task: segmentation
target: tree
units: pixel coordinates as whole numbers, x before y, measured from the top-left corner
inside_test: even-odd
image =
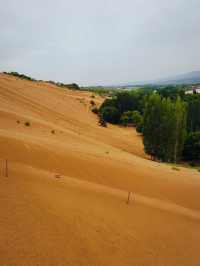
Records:
[[[162,98],[157,94],[152,94],[146,101],[144,116],[143,134],[144,136],[143,140],[144,144],[145,150],[152,158],[157,159],[164,161],[171,162],[177,162],[181,157],[185,139],[186,131],[186,107],[184,102],[178,97],[175,103],[170,99]]]
[[[196,131],[198,132],[193,132],[188,135],[185,142],[183,153],[183,158],[186,160],[196,162],[200,162],[200,131]]]
[[[149,154],[154,160],[157,156],[160,144],[160,132],[161,116],[160,118],[161,112],[161,97],[157,94],[152,94],[151,96],[146,99],[145,109],[144,114],[144,120],[143,135],[143,139],[145,151],[148,155]]]
[[[187,124],[187,128],[189,132],[191,132],[200,131],[200,95],[192,95],[188,97],[187,96],[186,100],[188,103],[188,111]]]
[[[174,162],[180,161],[183,150],[186,136],[186,115],[187,117],[186,111],[186,107],[185,103],[181,101],[180,97],[178,97],[175,104],[175,132],[174,130],[175,135],[174,152]]]
[[[137,127],[137,125],[141,124],[141,123],[143,119],[142,115],[137,111],[126,111],[128,112],[124,112],[120,119],[120,123],[126,126],[126,125],[131,124],[136,127]]]
[[[120,118],[120,114],[119,110],[116,107],[112,106],[114,107],[110,106],[106,106],[108,107],[101,108],[101,113],[102,117],[106,122],[110,122],[111,123],[116,124],[118,123]]]

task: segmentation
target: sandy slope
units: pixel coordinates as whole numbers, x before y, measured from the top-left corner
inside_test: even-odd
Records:
[[[43,82],[29,82],[0,74],[0,149],[0,208],[0,265],[111,265],[199,265],[200,217],[200,174],[194,170],[181,168],[180,171],[174,171],[170,166],[150,161],[144,153],[141,139],[133,129],[126,129],[113,126],[106,128],[99,127],[96,116],[89,111],[91,93],[64,90]],[[3,161],[7,157],[9,170],[9,178],[4,178],[3,173]],[[127,191],[132,191],[131,204],[126,205]],[[103,100],[97,95],[94,100],[99,104]],[[27,121],[31,123],[28,128],[23,124]],[[62,178],[55,177],[58,172]],[[54,130],[55,134],[50,133]]]

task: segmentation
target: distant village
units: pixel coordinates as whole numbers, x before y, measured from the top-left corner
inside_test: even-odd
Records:
[[[191,85],[189,89],[185,91],[185,94],[200,94],[200,85],[192,85],[192,87]]]

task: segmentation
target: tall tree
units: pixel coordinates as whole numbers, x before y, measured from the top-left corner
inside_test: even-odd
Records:
[[[161,112],[161,97],[157,94],[151,94],[153,95],[149,96],[146,100],[144,116],[144,121],[143,134],[144,138],[143,138],[145,150],[154,160],[156,158],[159,150],[160,144],[160,136]]]
[[[183,151],[186,135],[186,115],[187,117],[186,108],[186,104],[182,101],[181,101],[180,97],[178,97],[175,104],[175,132],[174,130],[175,135],[174,152],[174,162],[176,162],[180,160]]]
[[[154,158],[164,161],[172,162],[173,161],[178,161],[181,157],[185,139],[186,131],[186,107],[179,97],[177,99],[175,103],[169,99],[163,99],[157,94],[153,94],[148,98],[145,106],[143,130],[145,151],[149,154]]]

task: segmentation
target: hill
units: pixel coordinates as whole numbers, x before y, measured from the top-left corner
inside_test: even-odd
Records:
[[[5,266],[38,265],[118,265],[198,265],[199,252],[198,245],[200,238],[200,208],[199,204],[200,174],[196,170],[181,168],[176,171],[169,165],[151,161],[144,153],[141,138],[134,129],[109,125],[108,128],[99,127],[96,116],[90,111],[91,92],[74,91],[60,88],[52,84],[44,82],[33,82],[4,74],[0,74],[0,156],[1,160],[0,187],[0,264]],[[8,159],[8,177],[5,177],[5,159]],[[130,204],[126,204],[128,191],[132,191]],[[93,99],[98,105],[103,99],[96,95]]]
[[[158,86],[163,85],[183,85],[196,84],[200,83],[200,71],[195,71],[191,72],[179,75],[173,76],[167,78],[152,80],[144,81],[132,82],[121,84],[119,84],[112,87],[116,87],[123,88],[123,87],[130,88],[135,88],[148,85],[154,85]]]
[[[195,71],[191,72],[184,74],[171,77],[164,79],[162,79],[154,82],[157,84],[167,85],[170,84],[193,84],[200,83],[200,71]]]

